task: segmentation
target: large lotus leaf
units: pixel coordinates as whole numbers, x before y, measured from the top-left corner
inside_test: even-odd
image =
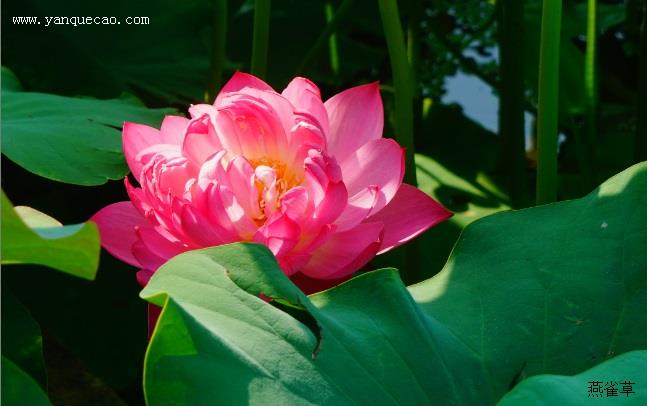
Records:
[[[149,109],[130,98],[103,100],[84,98],[74,98],[42,93],[22,92],[17,89],[15,76],[8,70],[3,67],[2,74],[3,87],[2,94],[2,153],[22,167],[36,174],[53,180],[82,185],[96,185],[105,183],[108,179],[121,179],[129,172],[123,156],[120,130],[124,121],[131,121],[158,126],[164,115],[174,111],[167,109]],[[9,86],[4,86],[5,80]]]
[[[191,252],[174,258],[160,269],[142,293],[143,297],[164,308],[149,347],[145,367],[145,391],[148,404],[242,404],[253,403],[276,404],[311,403],[317,404],[382,403],[423,404],[436,400],[446,404],[459,399],[467,404],[477,401],[477,383],[484,379],[483,372],[472,353],[441,326],[436,327],[414,303],[395,270],[387,269],[363,275],[340,287],[308,298],[282,274],[271,254],[263,245],[237,244]],[[255,295],[262,293],[290,306],[305,319],[314,319],[310,329],[288,314],[268,304]],[[443,351],[444,346],[452,347],[452,352]],[[470,385],[459,388],[460,380]],[[418,350],[411,351],[412,342]]]
[[[600,364],[575,376],[539,375],[528,379],[522,382],[499,401],[499,406],[528,405],[551,405],[560,404],[585,406],[605,400],[610,404],[621,403],[625,405],[647,405],[647,350],[630,352],[611,359]]]
[[[490,216],[467,227],[443,271],[435,277],[409,289],[423,310],[452,332],[479,357],[487,372],[487,382],[498,397],[519,379],[540,373],[563,374],[577,373],[613,356],[630,350],[647,348],[647,319],[644,314],[647,298],[647,212],[644,207],[647,188],[647,163],[635,166],[612,178],[585,198]]]
[[[308,402],[317,404],[376,403],[384,404],[459,403],[493,404],[522,378],[543,373],[576,373],[616,354],[647,347],[645,308],[647,304],[647,255],[643,247],[647,237],[647,215],[643,205],[647,182],[647,164],[641,164],[615,176],[586,198],[490,216],[467,227],[442,273],[407,290],[393,270],[386,269],[365,274],[333,289],[306,298],[281,272],[267,249],[257,245],[237,244],[190,252],[172,259],[157,272],[141,296],[164,308],[148,350],[145,368],[145,393],[150,404],[262,403]],[[257,297],[261,292],[293,315],[289,314]]]
[[[64,226],[52,218],[34,209],[26,207],[14,207],[2,191],[2,264],[35,264],[44,265],[86,279],[94,279],[98,267],[100,247],[99,235],[95,223],[87,223]]]

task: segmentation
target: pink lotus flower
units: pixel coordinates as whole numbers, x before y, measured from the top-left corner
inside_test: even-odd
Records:
[[[285,274],[298,278],[328,280],[348,277],[376,255],[392,249],[452,215],[420,190],[402,183],[404,172],[404,151],[394,140],[382,138],[383,108],[377,83],[354,87],[322,102],[318,88],[306,78],[295,78],[280,95],[259,78],[237,72],[219,94],[214,105],[200,104],[189,108],[191,119],[167,115],[159,130],[141,124],[124,123],[123,142],[126,160],[141,189],[124,180],[131,201],[115,203],[100,210],[92,219],[98,224],[104,247],[116,257],[141,269],[136,276],[143,286],[159,266],[172,257],[187,250],[242,241],[263,243],[273,252]]]

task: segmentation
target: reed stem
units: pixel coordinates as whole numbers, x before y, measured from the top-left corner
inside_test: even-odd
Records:
[[[256,76],[261,78],[265,78],[266,74],[269,33],[271,2],[270,0],[255,0],[254,20],[253,39],[251,65],[251,73]]]
[[[536,200],[537,204],[544,204],[556,201],[557,197],[558,176],[557,157],[558,124],[559,68],[561,23],[562,11],[562,0],[543,0],[540,48],[538,95],[538,116],[537,120],[538,148],[537,177]]]
[[[222,85],[222,79],[226,56],[227,24],[228,11],[227,4],[227,0],[214,0],[214,18],[213,39],[210,62],[210,75],[208,88],[205,94],[205,101],[209,102],[213,102]]]
[[[498,170],[508,178],[507,187],[511,201],[515,207],[524,206],[527,192],[526,187],[525,125],[524,118],[524,64],[523,60],[524,28],[524,0],[502,0],[498,5],[498,35],[500,54],[500,62],[499,69],[501,78],[499,92],[499,130],[501,145],[498,160]]]
[[[407,52],[396,0],[378,0],[379,7],[388,49],[393,77],[395,92],[396,140],[406,149],[405,168],[405,182],[417,186],[415,159],[414,138],[413,130],[414,126],[413,107],[413,85],[411,68],[408,59]]]

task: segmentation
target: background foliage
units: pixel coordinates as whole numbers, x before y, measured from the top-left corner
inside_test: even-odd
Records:
[[[337,397],[348,400],[383,393],[380,399],[495,402],[513,387],[502,403],[523,399],[542,401],[541,391],[564,392],[588,377],[626,366],[628,378],[636,378],[645,354],[635,353],[594,366],[622,352],[645,348],[645,300],[645,167],[634,167],[590,194],[604,180],[647,158],[645,95],[645,0],[598,0],[594,36],[587,32],[587,1],[564,0],[559,54],[558,127],[560,133],[557,194],[559,199],[584,199],[487,217],[459,235],[468,224],[493,213],[533,206],[537,164],[536,114],[542,1],[502,0],[407,0],[398,2],[413,80],[413,122],[418,186],[457,214],[449,221],[437,226],[407,246],[375,259],[365,270],[397,266],[406,285],[426,281],[406,289],[392,269],[369,273],[329,292],[306,298],[279,274],[266,252],[256,252],[230,279],[183,266],[189,279],[209,278],[213,290],[187,296],[165,271],[143,293],[148,300],[167,305],[149,350],[146,376],[142,369],[146,347],[146,303],[139,298],[133,270],[103,252],[99,261],[97,230],[85,220],[107,203],[127,199],[121,179],[127,172],[120,147],[120,123],[131,120],[158,126],[164,114],[185,114],[188,104],[203,101],[236,69],[250,71],[255,1],[160,0],[97,2],[73,0],[10,0],[2,2],[2,205],[3,263],[14,263],[2,270],[2,400],[11,405],[14,396],[28,396],[31,404],[142,404],[145,398],[161,405],[197,384],[204,396],[243,396],[238,392],[218,393],[195,372],[204,369],[244,381],[262,376],[247,395],[322,402]],[[377,0],[275,0],[271,2],[266,80],[280,90],[296,74],[314,79],[326,97],[353,85],[379,80],[386,109],[385,136],[398,137],[392,70]],[[479,78],[500,101],[499,131],[469,117],[460,104],[444,102],[455,75]],[[12,24],[13,16],[104,16],[150,16],[151,25],[85,26],[35,26]],[[168,270],[188,260],[222,263],[260,248],[243,246],[190,253],[166,265]],[[356,365],[357,383],[363,385],[361,393],[333,385],[339,378],[333,364]],[[380,362],[396,365],[386,376],[371,378],[360,366],[380,371]],[[587,47],[595,37],[595,75],[587,75]],[[424,343],[425,364],[408,349],[414,336]],[[248,294],[261,291],[282,300],[274,307]],[[414,390],[407,385],[429,375],[438,376]],[[210,357],[217,353],[227,358],[227,371]],[[217,43],[224,43],[224,61],[214,57]],[[526,377],[544,373],[575,376],[569,377]],[[272,369],[282,353],[286,368]],[[321,364],[311,358],[318,341]],[[10,202],[35,208],[14,211]],[[222,301],[194,302],[218,294]],[[283,352],[262,351],[270,342]],[[402,308],[403,314],[393,315],[386,308]]]

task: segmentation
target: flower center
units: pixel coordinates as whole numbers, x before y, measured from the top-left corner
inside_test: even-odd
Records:
[[[262,224],[274,212],[280,209],[281,203],[281,197],[292,188],[299,185],[303,182],[303,178],[299,176],[284,163],[276,159],[265,157],[255,159],[250,159],[249,161],[256,173],[255,185],[258,191],[258,202],[261,213],[262,214],[254,219],[257,224]]]
[[[289,169],[286,164],[276,159],[265,157],[256,159],[250,159],[249,161],[253,168],[255,169],[260,166],[265,166],[274,169],[276,174],[277,182],[280,180],[287,186],[286,190],[301,183],[302,181],[299,176]]]

